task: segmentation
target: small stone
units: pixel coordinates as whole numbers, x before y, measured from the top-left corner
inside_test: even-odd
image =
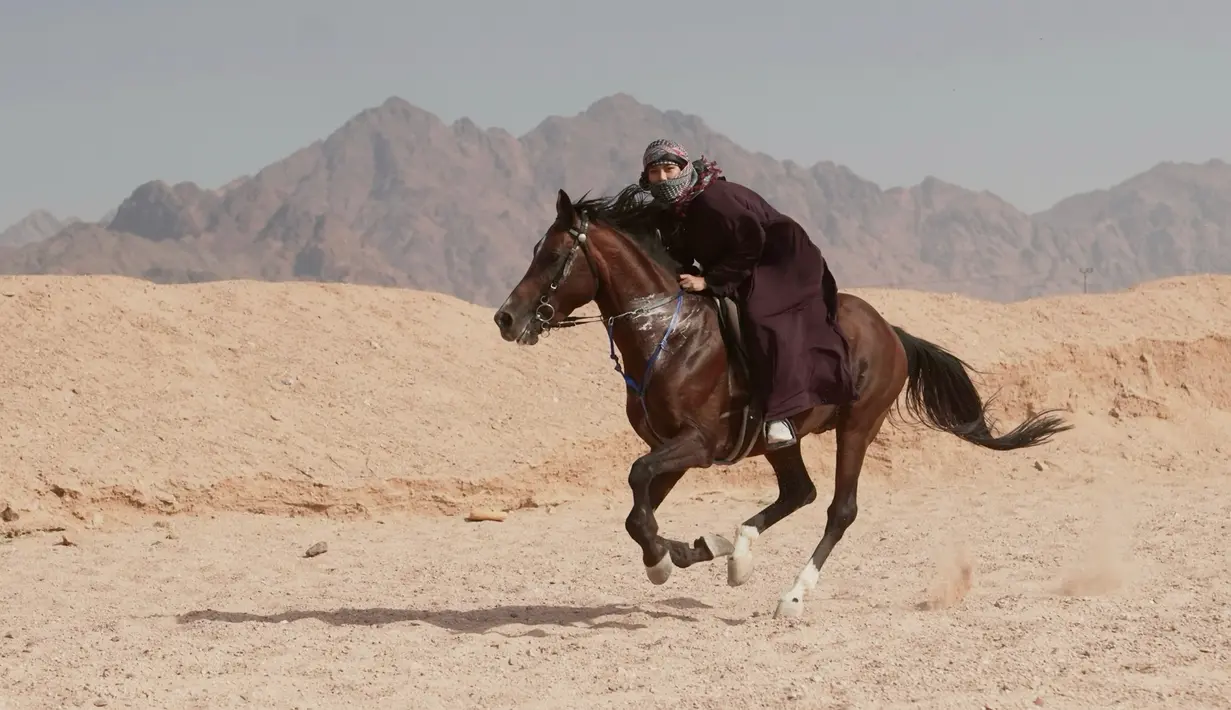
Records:
[[[67,534],[62,534],[61,540],[55,544],[58,546],[76,546],[77,544],[74,540],[70,539]]]
[[[51,492],[59,498],[68,498],[72,499],[79,498],[81,494],[80,491],[73,487],[57,484],[53,484],[51,487]]]
[[[10,506],[6,506],[0,513],[0,520],[7,522],[14,522],[18,520],[19,516],[17,512],[13,510]]]
[[[323,542],[318,542],[309,547],[304,554],[305,558],[315,557],[325,553],[328,549],[327,543]]]
[[[1036,460],[1033,465],[1034,468],[1039,471],[1043,471],[1047,468],[1046,464],[1042,461]]]
[[[105,699],[100,698],[93,701],[94,706],[99,707],[105,707],[110,703]]]

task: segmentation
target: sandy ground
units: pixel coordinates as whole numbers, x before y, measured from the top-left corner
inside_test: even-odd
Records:
[[[729,588],[723,563],[678,570],[662,588],[650,585],[624,529],[627,465],[641,451],[620,415],[620,381],[609,369],[602,332],[569,332],[528,350],[500,343],[488,311],[438,296],[360,287],[240,283],[161,287],[126,279],[25,277],[0,280],[0,324],[11,341],[0,355],[0,509],[5,537],[0,538],[0,708],[428,708],[827,707],[1231,707],[1231,583],[1227,547],[1231,510],[1227,433],[1231,428],[1231,278],[1172,279],[1122,294],[995,305],[948,296],[862,292],[895,322],[952,347],[987,374],[988,392],[1001,385],[1005,419],[1042,406],[1065,406],[1079,428],[1042,450],[996,454],[917,428],[886,430],[865,465],[858,520],[835,551],[801,620],[774,620],[772,609],[820,537],[827,498],[789,518],[754,542],[757,570],[745,586]],[[690,474],[661,509],[662,530],[682,540],[710,531],[728,534],[773,492],[768,467],[757,461]],[[832,436],[805,443],[806,459],[822,491],[832,478]],[[511,510],[503,523],[467,523],[458,516],[474,504]],[[329,551],[304,557],[317,541]]]

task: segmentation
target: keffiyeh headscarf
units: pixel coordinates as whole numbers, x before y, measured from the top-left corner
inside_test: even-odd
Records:
[[[687,151],[676,142],[666,139],[658,139],[649,144],[643,154],[643,170],[640,177],[639,184],[643,189],[647,189],[656,201],[672,205],[678,213],[682,213],[692,199],[723,173],[714,161],[708,161],[703,158],[690,162]],[[649,167],[663,164],[675,164],[682,170],[678,176],[653,184],[648,181],[647,172]]]

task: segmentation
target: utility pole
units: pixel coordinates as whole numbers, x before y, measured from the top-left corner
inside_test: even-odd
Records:
[[[1080,271],[1083,277],[1083,294],[1088,294],[1088,277],[1091,272],[1092,274],[1093,268],[1091,267],[1084,267],[1080,269]]]

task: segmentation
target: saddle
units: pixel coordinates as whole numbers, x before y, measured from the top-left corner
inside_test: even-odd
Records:
[[[742,332],[743,328],[740,309],[736,301],[728,297],[713,296],[719,327],[727,351],[728,370],[732,383],[743,385],[746,395],[744,406],[738,410],[740,419],[732,445],[725,457],[714,461],[719,465],[731,465],[745,458],[761,436],[764,420],[760,404],[751,387],[752,379],[751,361]]]

